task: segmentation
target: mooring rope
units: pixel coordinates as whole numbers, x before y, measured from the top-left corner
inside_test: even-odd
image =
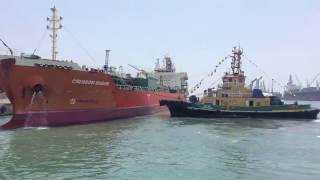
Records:
[[[42,45],[44,40],[48,33],[48,29],[46,27],[45,30],[44,30],[40,39],[38,42],[36,47],[32,54],[35,55],[35,54],[39,49]]]
[[[69,29],[68,31],[68,29],[65,24],[63,30],[65,30],[77,44],[86,54],[94,64],[98,67],[99,67],[98,63],[97,62],[89,52],[81,43]]]

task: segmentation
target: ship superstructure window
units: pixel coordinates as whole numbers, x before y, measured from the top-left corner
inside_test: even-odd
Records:
[[[249,101],[249,105],[250,107],[254,106],[254,101],[252,100]]]
[[[208,96],[211,97],[213,96],[213,92],[211,88],[209,88],[207,92],[208,92]]]

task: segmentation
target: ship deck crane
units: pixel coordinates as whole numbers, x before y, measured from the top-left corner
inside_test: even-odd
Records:
[[[133,65],[129,64],[128,65],[138,71],[142,74],[146,76],[147,77],[149,73],[146,71]]]
[[[258,82],[256,83],[259,84],[259,81],[264,77],[261,76],[258,78],[253,79],[250,83],[250,88],[252,91],[253,87],[254,82]]]

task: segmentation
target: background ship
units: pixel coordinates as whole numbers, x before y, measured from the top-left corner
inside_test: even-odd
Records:
[[[30,126],[34,127],[39,126],[58,126],[81,123],[85,123],[144,115],[155,113],[167,109],[159,106],[159,100],[164,99],[181,100],[185,99],[187,91],[187,80],[188,78],[186,73],[176,73],[172,61],[170,57],[165,57],[164,61],[165,65],[161,68],[158,62],[155,71],[150,73],[131,65],[140,72],[136,78],[113,67],[109,66],[109,54],[110,50],[106,50],[105,65],[101,68],[90,68],[83,66],[71,61],[56,60],[56,31],[61,28],[60,22],[63,18],[57,17],[55,7],[51,8],[52,13],[52,17],[47,20],[52,24],[48,27],[52,32],[52,59],[42,59],[36,55],[27,55],[13,56],[11,49],[3,42],[8,48],[12,55],[0,55],[0,89],[5,92],[13,107],[13,115],[11,120],[2,126],[2,128],[14,128]]]
[[[320,101],[320,91],[319,82],[315,80],[319,75],[319,74],[310,82],[312,83],[308,83],[307,87],[303,88],[297,77],[297,80],[299,84],[298,85],[294,83],[291,75],[290,74],[289,80],[285,88],[285,91],[283,96],[284,100],[294,100],[313,101]],[[312,87],[312,85],[315,81],[316,85],[315,87]]]

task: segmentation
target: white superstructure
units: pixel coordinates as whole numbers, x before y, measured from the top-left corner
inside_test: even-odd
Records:
[[[176,72],[176,70],[172,61],[170,57],[166,56],[165,56],[163,60],[163,64],[165,64],[161,67],[159,63],[159,60],[157,61],[154,73],[152,73],[152,76],[158,79],[160,85],[168,87],[172,89],[178,90],[182,90],[187,91],[188,87],[188,82],[187,84],[188,76],[186,72]]]
[[[162,86],[170,87],[170,88],[178,90],[183,89],[187,89],[188,85],[187,83],[188,77],[186,72],[182,72],[178,73],[174,72],[155,72],[153,75],[153,77],[157,78],[159,80],[159,84],[164,85]]]

